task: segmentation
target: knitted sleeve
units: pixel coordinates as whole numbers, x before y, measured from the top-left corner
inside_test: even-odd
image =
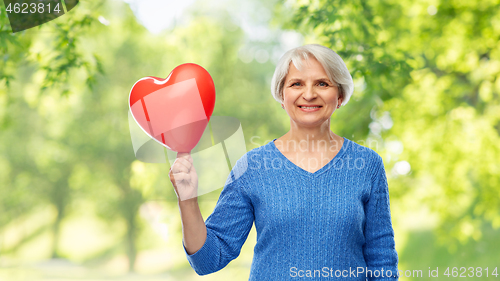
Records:
[[[216,204],[215,208],[211,215],[206,219],[205,223],[207,230],[207,237],[203,246],[195,253],[189,255],[184,246],[184,251],[191,266],[198,275],[206,275],[218,271],[226,266],[229,262],[238,257],[242,246],[246,240],[251,229],[254,219],[254,213],[252,204],[242,188],[243,182],[243,177],[234,180],[234,168],[230,174]]]
[[[372,176],[372,188],[369,200],[365,204],[365,212],[366,222],[364,231],[365,235],[365,243],[363,247],[363,251],[365,259],[367,265],[366,276],[368,280],[398,280],[398,255],[395,248],[394,233],[392,226],[390,210],[388,187],[384,165],[381,157],[377,154]]]

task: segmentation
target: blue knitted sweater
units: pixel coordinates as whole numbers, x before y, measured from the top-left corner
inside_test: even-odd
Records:
[[[191,255],[184,250],[190,265],[201,276],[220,270],[237,257],[254,223],[257,231],[257,238],[249,277],[251,281],[308,279],[313,280],[337,279],[346,280],[398,280],[398,259],[391,220],[387,180],[382,159],[375,151],[345,138],[340,150],[332,160],[313,174],[294,164],[279,151],[273,141],[248,152],[236,163],[229,176],[212,213],[206,220],[207,238],[201,249]]]

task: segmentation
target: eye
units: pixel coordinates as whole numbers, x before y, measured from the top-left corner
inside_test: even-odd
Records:
[[[330,86],[325,82],[319,82],[319,84],[318,82],[319,86],[324,87]]]
[[[300,86],[300,82],[293,82],[295,83],[291,84],[291,86]]]

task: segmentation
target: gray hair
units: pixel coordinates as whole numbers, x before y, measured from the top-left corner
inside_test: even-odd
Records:
[[[344,106],[349,100],[353,92],[353,80],[342,58],[334,51],[324,46],[316,44],[309,44],[289,50],[282,56],[277,65],[271,82],[271,92],[276,101],[283,103],[283,91],[285,79],[289,71],[290,63],[293,62],[294,66],[300,71],[302,67],[302,59],[307,60],[311,54],[323,67],[328,77],[332,83],[337,83],[339,90],[339,94],[342,98],[342,106]]]

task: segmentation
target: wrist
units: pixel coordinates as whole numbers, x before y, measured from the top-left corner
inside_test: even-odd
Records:
[[[178,202],[179,206],[197,206],[198,204],[197,196],[192,198],[184,200],[182,200],[179,198],[178,197]]]

